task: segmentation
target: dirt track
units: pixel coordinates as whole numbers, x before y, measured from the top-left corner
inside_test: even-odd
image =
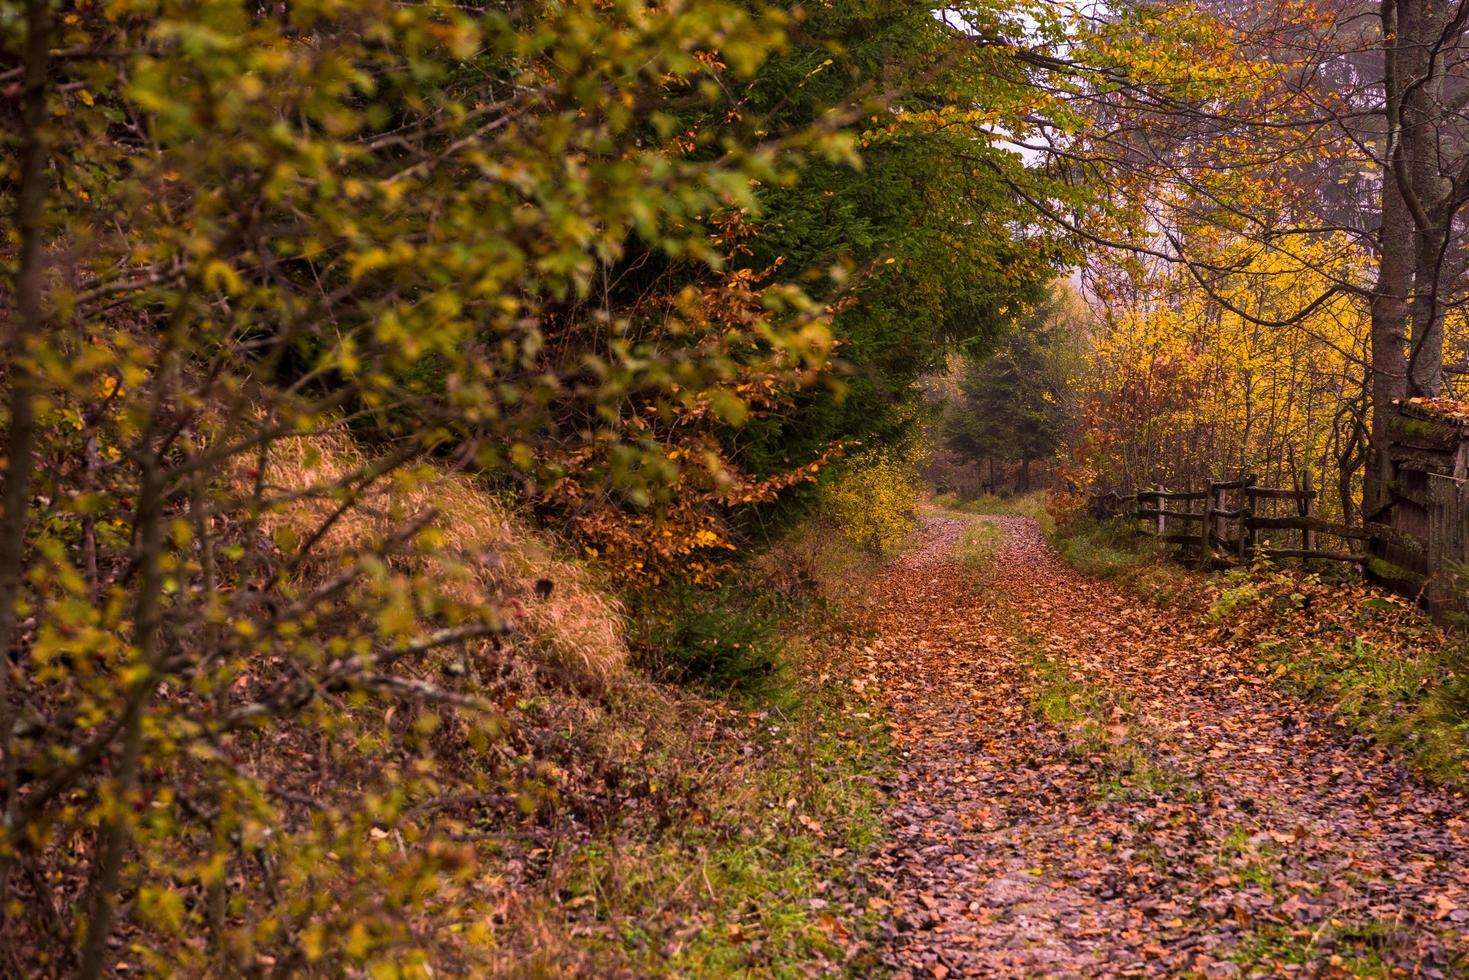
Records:
[[[984,573],[965,572],[951,556],[964,522],[942,515],[928,519],[926,546],[893,567],[875,591],[869,611],[902,759],[890,821],[890,841],[871,876],[890,893],[895,913],[885,958],[904,976],[1254,975],[1462,975],[1469,941],[1469,822],[1463,797],[1425,786],[1375,749],[1288,696],[1203,638],[1203,629],[1066,568],[1026,518],[998,518],[1005,541]]]

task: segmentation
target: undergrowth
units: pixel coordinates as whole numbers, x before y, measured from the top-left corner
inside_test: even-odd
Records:
[[[888,753],[885,730],[869,704],[818,667],[815,648],[786,652],[803,663],[791,681],[786,705],[731,711],[689,741],[665,743],[644,761],[649,767],[683,775],[671,786],[649,785],[649,792],[668,795],[667,819],[576,850],[559,892],[568,904],[580,904],[593,927],[587,952],[625,963],[634,974],[793,976],[837,972],[864,975],[876,966],[859,941],[873,922],[863,885],[848,874],[853,862],[880,839],[882,803],[878,782],[886,771]]]
[[[627,640],[637,666],[651,676],[664,682],[697,686],[712,693],[754,698],[772,693],[781,686],[784,661],[781,632],[782,620],[790,616],[792,602],[771,591],[728,582],[712,587],[678,582],[635,597]]]
[[[1460,787],[1469,786],[1469,646],[1460,632],[1440,630],[1411,602],[1371,586],[1296,566],[1282,569],[1269,564],[1205,574],[1168,560],[1149,536],[1134,532],[1125,522],[1078,518],[1059,528],[1052,540],[1065,561],[1084,573],[1110,578],[1137,595],[1198,619],[1217,640],[1233,645],[1288,690],[1324,706],[1356,730],[1401,753],[1408,762],[1435,781]]]
[[[675,585],[629,597],[626,604],[631,664],[654,685],[631,676],[590,740],[606,739],[618,796],[628,801],[594,831],[560,837],[535,898],[518,911],[515,932],[523,964],[548,973],[708,976],[868,975],[878,967],[862,938],[874,924],[864,884],[849,871],[879,839],[890,750],[875,692],[852,679],[842,651],[859,640],[846,625],[825,575],[841,567],[828,548],[792,554],[812,543],[800,532],[769,555],[740,567],[720,586]]]
[[[1067,564],[1086,574],[1116,580],[1135,593],[1166,606],[1186,603],[1197,583],[1185,568],[1169,560],[1154,538],[1140,532],[1128,522],[1117,520],[1100,521],[1077,516],[1051,533],[1052,542]]]

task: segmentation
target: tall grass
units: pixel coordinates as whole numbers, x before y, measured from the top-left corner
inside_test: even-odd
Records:
[[[337,573],[338,558],[388,533],[403,516],[434,510],[433,532],[437,548],[402,559],[431,576],[443,594],[467,606],[504,608],[511,628],[526,640],[525,651],[542,659],[544,665],[590,690],[604,685],[626,665],[622,607],[585,567],[566,559],[553,539],[531,528],[468,474],[429,469],[412,480],[379,481],[364,491],[359,504],[331,523],[310,562],[297,571],[301,579],[318,583]],[[270,473],[274,489],[297,495],[291,506],[262,516],[261,530],[270,538],[285,530],[298,539],[313,533],[340,507],[340,494],[334,491],[348,475],[368,467],[368,459],[344,428],[315,436],[286,439],[273,445]]]

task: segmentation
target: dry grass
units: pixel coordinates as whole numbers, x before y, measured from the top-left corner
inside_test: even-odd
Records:
[[[838,608],[855,595],[863,594],[883,566],[883,561],[847,538],[829,521],[818,518],[803,524],[756,556],[752,563],[757,579],[781,596],[814,595]]]
[[[468,847],[465,878],[443,877],[421,911],[437,967],[455,975],[507,976],[792,975],[863,973],[856,941],[837,941],[813,900],[844,879],[845,866],[878,834],[881,797],[875,787],[887,757],[885,732],[867,696],[853,693],[844,653],[819,625],[791,622],[782,644],[791,666],[759,708],[648,680],[626,664],[625,612],[588,570],[558,555],[555,541],[530,528],[471,478],[435,466],[385,478],[362,491],[339,519],[342,493],[372,461],[345,431],[285,441],[274,447],[263,477],[273,503],[261,519],[260,534],[303,542],[331,522],[295,575],[307,589],[432,507],[432,546],[392,559],[402,579],[430,579],[455,602],[504,608],[516,627],[513,641],[488,660],[507,671],[474,670],[503,723],[487,746],[477,745],[461,712],[443,709],[432,739],[439,793],[475,801],[425,813],[411,836],[413,856],[443,835]],[[845,572],[868,560],[846,545],[832,548],[818,536],[801,539],[808,566],[796,571],[790,551],[750,565],[750,589],[772,589],[778,576],[796,594],[817,580],[834,596]],[[360,772],[369,783],[377,760],[413,736],[413,712],[398,710],[386,738],[330,772],[334,789]],[[256,768],[303,793],[316,772],[284,772],[290,758],[310,761],[307,743],[261,742]],[[229,490],[248,498],[250,481],[241,473]],[[570,673],[582,682],[571,691],[559,680]]]
[[[328,577],[346,560],[432,510],[432,545],[397,559],[404,569],[432,582],[438,594],[465,607],[498,610],[521,641],[520,646],[583,689],[599,689],[624,669],[626,658],[622,610],[582,567],[559,556],[551,540],[520,522],[509,509],[467,475],[424,464],[371,480],[375,466],[346,431],[334,430],[324,434],[283,440],[274,445],[263,477],[270,499],[279,500],[262,515],[261,530],[274,538],[283,527],[303,543],[329,525],[298,572],[306,580]],[[343,487],[352,488],[350,509],[337,515],[348,496]]]

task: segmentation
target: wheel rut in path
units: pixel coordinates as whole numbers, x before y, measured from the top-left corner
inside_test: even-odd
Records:
[[[884,956],[901,976],[1348,975],[1461,976],[1469,969],[1469,825],[1463,796],[1426,785],[1374,747],[1273,686],[1238,655],[1210,644],[1198,625],[1066,568],[1027,518],[997,518],[1004,540],[984,572],[967,572],[952,556],[967,521],[943,515],[926,519],[925,545],[886,572],[866,611],[875,630],[874,657],[891,707],[899,765],[889,817],[889,838],[870,875],[893,905]]]

